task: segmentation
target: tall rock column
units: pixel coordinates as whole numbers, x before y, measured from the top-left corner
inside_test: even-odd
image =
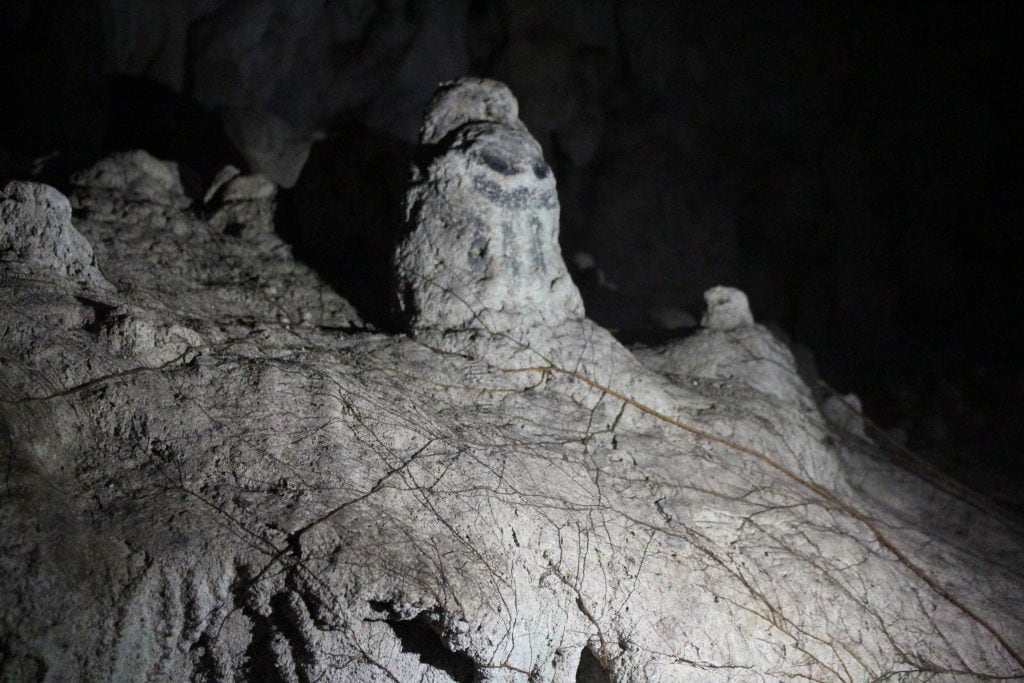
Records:
[[[555,180],[538,144],[518,118],[518,104],[506,85],[487,79],[465,78],[442,85],[427,110],[420,136],[420,159],[406,201],[406,216],[411,230],[397,248],[394,264],[398,281],[398,307],[414,333],[478,329],[494,333],[523,332],[584,317],[583,302],[566,269],[558,244],[559,206]]]

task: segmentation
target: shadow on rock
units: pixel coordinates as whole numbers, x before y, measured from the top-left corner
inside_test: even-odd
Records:
[[[401,234],[403,197],[408,181],[413,147],[397,139],[356,124],[346,124],[334,130],[331,136],[314,147],[295,187],[281,193],[276,223],[279,233],[292,244],[296,256],[315,269],[328,283],[357,308],[362,317],[379,329],[393,331],[399,327],[391,305],[395,287],[391,263],[395,245]]]

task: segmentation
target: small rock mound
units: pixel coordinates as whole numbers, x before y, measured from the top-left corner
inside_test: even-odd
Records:
[[[716,286],[707,290],[704,295],[707,309],[700,323],[703,328],[726,331],[752,325],[754,321],[746,294],[739,289],[723,286]]]
[[[168,209],[186,209],[192,201],[185,195],[176,163],[159,160],[145,151],[137,150],[112,155],[101,160],[91,167],[72,176],[71,183],[74,189],[72,200],[76,209],[82,209],[97,219],[142,218],[157,218]]]
[[[218,229],[241,233],[246,230],[272,229],[273,224],[277,186],[263,175],[243,175],[239,168],[229,165],[222,169],[213,180],[204,197],[204,204],[207,211],[210,224]]]
[[[659,348],[635,351],[645,365],[657,371],[679,376],[741,384],[787,404],[809,407],[814,405],[810,391],[798,373],[795,359],[788,347],[763,326],[755,324],[746,295],[743,291],[731,287],[717,286],[707,290],[704,296],[707,306],[701,321],[702,329],[694,335]]]
[[[559,205],[553,173],[543,158],[541,147],[517,117],[518,106],[508,87],[492,80],[468,78],[443,85],[427,111],[420,139],[421,150],[431,158],[415,170],[414,183],[406,198],[406,214],[411,230],[396,250],[395,264],[399,293],[398,308],[414,332],[478,329],[494,332],[526,331],[541,326],[584,317],[582,300],[568,273],[559,248]]]
[[[91,244],[71,223],[72,212],[69,200],[57,190],[50,186],[27,182],[14,181],[8,184],[0,194],[0,261],[8,273],[66,279],[79,285],[102,289],[113,288],[98,269]]]

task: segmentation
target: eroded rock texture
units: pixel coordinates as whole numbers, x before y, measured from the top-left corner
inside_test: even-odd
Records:
[[[829,428],[798,377],[788,350],[746,315],[738,325],[711,325],[691,339],[635,356],[583,317],[568,279],[546,297],[507,268],[534,253],[561,278],[553,231],[558,210],[552,179],[535,172],[539,151],[512,114],[446,127],[421,183],[420,228],[440,232],[448,215],[459,240],[436,242],[428,264],[408,244],[400,254],[417,312],[412,337],[366,333],[353,309],[293,258],[268,224],[273,195],[260,180],[234,176],[209,194],[209,204],[187,207],[173,168],[141,153],[112,158],[76,179],[74,224],[54,190],[27,184],[4,191],[0,364],[3,478],[0,512],[0,670],[11,680],[649,681],[910,680],[1022,675],[1024,581],[1020,529],[895,467],[867,441]],[[464,300],[433,307],[426,272]],[[77,244],[51,259],[13,257],[44,244]],[[473,228],[488,240],[480,272],[472,261]],[[504,323],[497,329],[471,325],[473,308]],[[478,275],[488,270],[513,289],[489,290]],[[522,206],[502,201],[523,187]]]
[[[414,329],[455,330],[472,327],[498,333],[552,325],[583,317],[583,303],[562,259],[558,241],[559,206],[554,177],[539,145],[518,118],[518,103],[504,84],[484,79],[463,79],[443,86],[427,111],[421,135],[421,149],[432,154],[424,169],[418,170],[405,204],[412,231],[398,247],[395,264],[399,282],[398,302]]]

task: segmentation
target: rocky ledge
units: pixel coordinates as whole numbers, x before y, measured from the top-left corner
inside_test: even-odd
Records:
[[[0,494],[0,671],[4,680],[557,681],[970,680],[1024,675],[1024,545],[1019,525],[897,466],[834,401],[824,417],[785,346],[754,321],[742,291],[715,288],[699,333],[659,348],[629,350],[587,319],[558,249],[558,205],[553,178],[503,85],[468,79],[444,86],[428,113],[407,204],[408,231],[395,255],[394,295],[408,334],[376,333],[273,233],[274,185],[228,169],[199,203],[185,197],[175,166],[140,152],[117,155],[74,177],[70,199],[46,186],[14,182],[0,192],[0,424],[4,479]]]

